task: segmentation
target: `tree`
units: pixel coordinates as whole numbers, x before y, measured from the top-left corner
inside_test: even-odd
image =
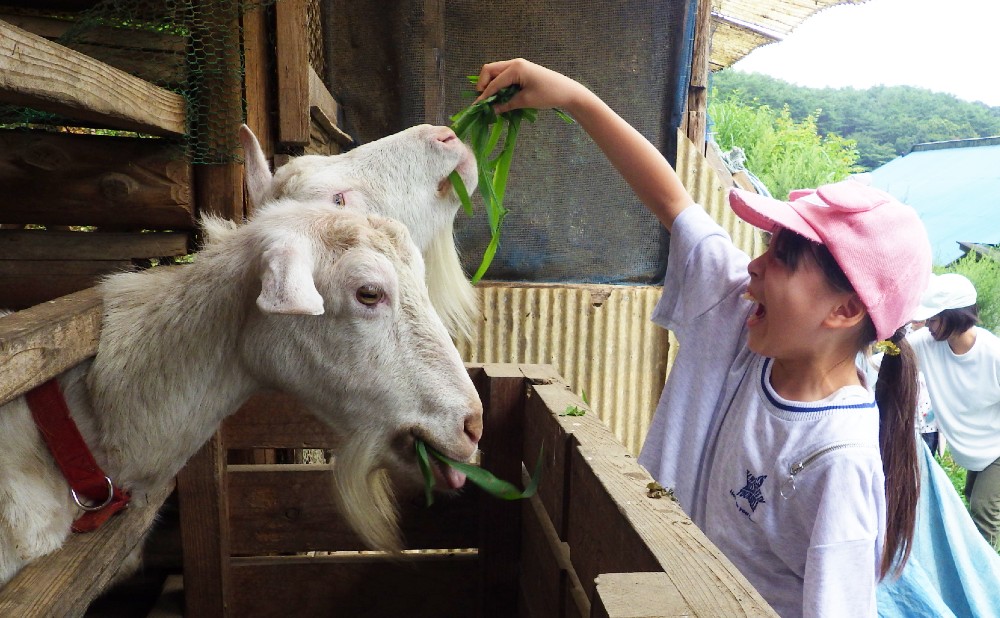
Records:
[[[724,152],[738,146],[746,154],[746,168],[761,180],[774,196],[785,198],[791,189],[811,188],[840,180],[862,169],[857,166],[858,154],[855,142],[833,134],[819,135],[816,119],[820,111],[815,111],[800,121],[794,120],[787,105],[777,112],[767,105],[746,104],[741,92],[735,92],[722,100],[712,97],[708,110],[712,125],[713,137]]]
[[[737,92],[743,101],[768,106],[772,109],[788,109],[791,117],[800,122],[813,115],[819,133],[823,135],[832,133],[856,141],[859,154],[858,165],[867,170],[871,170],[898,156],[904,155],[917,143],[996,136],[1000,135],[1000,108],[962,101],[951,95],[905,86],[879,86],[863,90],[848,88],[804,88],[764,75],[743,73],[729,69],[713,73],[712,80],[714,96],[722,100]]]

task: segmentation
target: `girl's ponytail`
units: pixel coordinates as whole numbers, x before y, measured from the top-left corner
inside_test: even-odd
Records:
[[[906,340],[905,327],[899,329],[890,339],[881,363],[875,388],[875,397],[880,413],[880,444],[884,475],[887,510],[885,539],[879,572],[880,580],[892,571],[897,576],[911,554],[920,481],[920,472],[916,446],[915,417],[918,393],[917,363],[914,351]]]

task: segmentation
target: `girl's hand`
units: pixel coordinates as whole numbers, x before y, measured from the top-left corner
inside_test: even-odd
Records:
[[[497,113],[503,113],[515,109],[526,108],[547,109],[555,107],[561,108],[572,114],[574,106],[587,91],[585,87],[568,77],[544,67],[519,58],[511,60],[489,63],[482,66],[476,88],[480,93],[476,100],[477,102],[494,94],[502,88],[515,84],[522,88],[508,103],[495,105],[493,110]]]

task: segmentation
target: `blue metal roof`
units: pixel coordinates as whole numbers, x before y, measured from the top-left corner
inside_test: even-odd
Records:
[[[907,154],[891,161],[871,172],[872,184],[888,192],[917,211],[928,231],[936,265],[946,265],[964,254],[958,242],[1000,244],[1000,137],[919,144]]]

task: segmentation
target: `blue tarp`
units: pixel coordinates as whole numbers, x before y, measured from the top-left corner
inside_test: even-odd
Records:
[[[870,174],[873,185],[888,192],[917,211],[926,227],[931,241],[935,265],[946,265],[963,254],[958,242],[1000,244],[1000,139],[988,139],[918,145],[913,152],[893,160],[874,170]]]
[[[1000,616],[1000,556],[981,536],[961,499],[944,471],[935,460],[923,440],[917,440],[921,453],[921,488],[912,554],[898,580],[887,577],[877,589],[879,617],[886,618],[988,618]]]

